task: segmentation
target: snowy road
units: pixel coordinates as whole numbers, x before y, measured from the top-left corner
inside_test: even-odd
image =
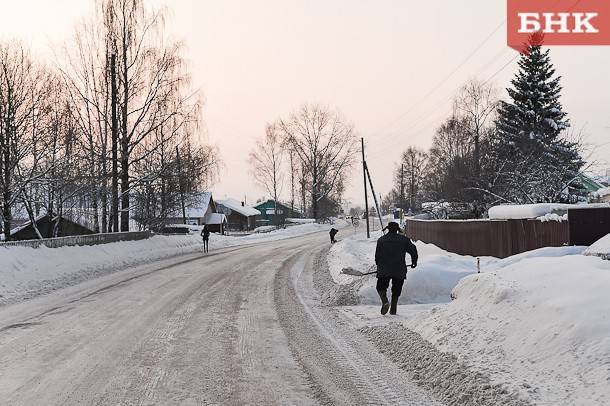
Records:
[[[320,306],[312,281],[318,253],[328,246],[326,232],[303,237],[202,254],[189,255],[129,269],[28,301],[0,308],[0,397],[6,405],[29,405],[136,404],[140,405],[335,404],[382,404],[437,405],[382,355],[334,308]]]

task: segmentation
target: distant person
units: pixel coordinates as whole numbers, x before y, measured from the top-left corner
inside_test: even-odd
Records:
[[[210,232],[208,227],[207,226],[205,224],[201,232],[202,240],[203,238],[204,253],[206,253],[208,252],[208,248]]]
[[[338,232],[338,230],[334,228],[331,228],[330,232],[329,232],[331,243],[336,243],[335,237]]]
[[[417,250],[415,246],[408,237],[398,233],[400,228],[397,222],[390,222],[384,230],[387,229],[388,233],[379,238],[377,242],[375,256],[375,262],[377,266],[377,283],[376,288],[382,302],[381,313],[384,316],[390,309],[390,314],[395,315],[397,310],[397,305],[407,273],[407,266],[405,260],[405,256],[408,252],[411,257],[411,268],[417,267],[418,255]],[[391,306],[388,301],[387,292],[391,279],[392,285],[392,291]]]

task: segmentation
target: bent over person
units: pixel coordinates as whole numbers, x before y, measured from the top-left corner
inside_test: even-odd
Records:
[[[330,232],[329,232],[331,244],[336,242],[336,241],[335,237],[338,232],[338,230],[334,228],[331,228]]]
[[[416,268],[418,257],[417,249],[408,237],[398,234],[399,226],[396,222],[390,222],[387,226],[388,233],[378,239],[376,247],[375,260],[377,267],[377,283],[376,288],[382,301],[381,314],[384,315],[390,310],[390,314],[395,315],[396,313],[397,305],[407,273],[407,266],[405,260],[405,256],[408,252],[411,257],[411,267]],[[391,281],[392,287],[391,308],[387,296],[387,290]]]

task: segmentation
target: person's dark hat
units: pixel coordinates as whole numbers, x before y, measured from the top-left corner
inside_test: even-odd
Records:
[[[394,222],[389,222],[385,228],[386,229],[391,232],[398,232],[400,229],[400,227],[398,223]]]

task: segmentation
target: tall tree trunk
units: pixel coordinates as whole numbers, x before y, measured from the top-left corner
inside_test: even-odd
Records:
[[[11,223],[11,212],[10,207],[8,203],[11,197],[10,190],[9,192],[7,188],[3,193],[3,229],[5,237],[5,241],[10,241],[11,237],[10,235]]]
[[[101,233],[108,233],[108,196],[107,189],[108,185],[107,174],[106,146],[104,144],[102,147],[101,172],[102,188],[100,196],[102,209],[101,212]]]
[[[295,177],[294,158],[294,154],[291,149],[290,156],[291,178],[291,211],[290,215],[292,216],[294,212],[295,194]]]
[[[129,144],[124,138],[121,143],[121,204],[120,225],[120,229],[123,233],[129,231],[130,202],[129,181]]]
[[[313,218],[317,220],[318,218],[318,201],[317,190],[318,186],[317,184],[318,178],[317,167],[317,163],[314,159],[313,171],[312,176],[312,212]]]
[[[128,70],[127,41],[126,35],[123,35],[122,62],[123,84],[123,90],[122,121],[121,157],[121,215],[120,219],[121,225],[121,231],[129,231],[130,200],[129,185],[129,154],[128,119],[129,89]]]
[[[118,222],[119,210],[118,183],[118,142],[119,134],[117,113],[118,97],[116,78],[116,55],[112,53],[111,60],[111,99],[112,121],[111,126],[112,148],[112,188],[111,192],[112,196],[111,219],[112,232],[119,232],[119,220]]]

